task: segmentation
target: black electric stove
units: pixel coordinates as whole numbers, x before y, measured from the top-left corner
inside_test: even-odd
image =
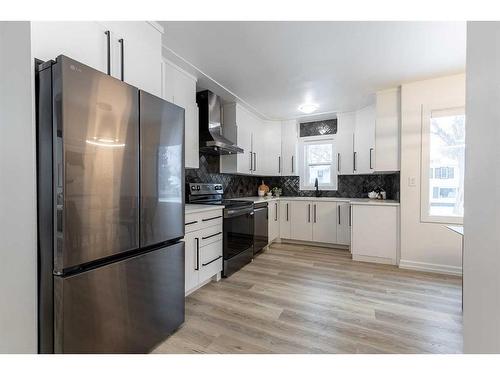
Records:
[[[253,259],[254,247],[254,208],[253,202],[244,200],[223,199],[223,187],[219,184],[197,183],[189,183],[187,189],[188,193],[187,202],[195,204],[224,205],[223,216],[223,277],[227,277],[249,263]]]

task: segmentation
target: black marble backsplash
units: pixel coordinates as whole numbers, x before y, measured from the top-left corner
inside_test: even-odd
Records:
[[[228,174],[219,173],[219,157],[214,155],[200,155],[200,162],[199,169],[186,169],[185,174],[186,183],[217,183],[223,185],[225,198],[231,198],[256,196],[258,187],[262,180],[271,188],[276,187],[281,187],[283,196],[300,196],[311,197],[315,195],[315,191],[305,191],[299,189],[299,177],[293,176],[264,177]],[[366,198],[369,191],[371,191],[377,188],[385,190],[387,194],[387,199],[394,199],[399,200],[400,182],[400,173],[392,173],[390,174],[350,175],[338,176],[338,190],[334,191],[321,191],[321,196],[326,197]]]

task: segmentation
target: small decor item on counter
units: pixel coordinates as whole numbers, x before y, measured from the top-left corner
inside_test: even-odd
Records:
[[[274,187],[272,190],[273,193],[275,197],[279,197],[281,195],[282,191],[282,189],[278,187]]]
[[[373,199],[378,199],[378,195],[379,195],[376,191],[372,191],[368,193],[368,198]]]
[[[267,197],[271,198],[272,196],[272,192],[268,192],[266,193]]]
[[[386,198],[386,192],[383,190],[378,188],[368,193],[368,198],[373,199],[385,200]]]
[[[263,180],[262,181],[261,185],[258,186],[258,196],[265,196],[269,191],[270,190],[268,186],[266,185],[265,184]],[[262,190],[262,194],[261,192]]]
[[[385,191],[383,190],[379,193],[380,195],[380,199],[385,200],[387,196]]]

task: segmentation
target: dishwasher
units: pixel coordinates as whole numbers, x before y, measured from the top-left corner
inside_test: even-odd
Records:
[[[268,244],[268,202],[259,202],[254,204],[254,255],[262,251]]]

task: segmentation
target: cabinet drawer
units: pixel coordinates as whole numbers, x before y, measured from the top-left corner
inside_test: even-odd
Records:
[[[223,219],[222,216],[222,210],[216,210],[207,212],[186,214],[185,217],[185,232],[187,233],[191,232],[205,228],[218,225],[222,226]]]
[[[222,241],[222,225],[217,225],[202,229],[196,233],[196,236],[199,237],[200,244],[200,248],[208,245],[214,242]]]
[[[217,241],[209,244],[200,248],[200,269],[199,282],[201,283],[205,281],[211,277],[222,271],[222,241]]]

